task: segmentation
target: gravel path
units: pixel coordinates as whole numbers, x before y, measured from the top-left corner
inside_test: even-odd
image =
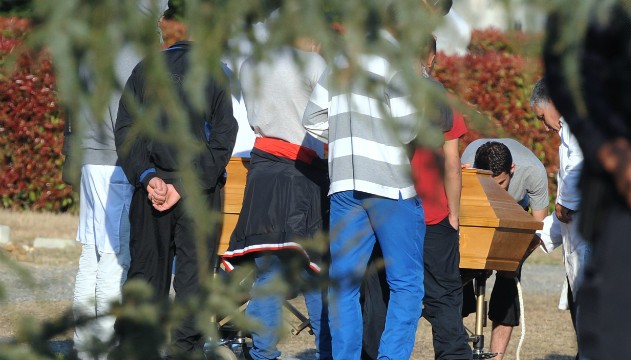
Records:
[[[70,266],[47,266],[41,265],[21,264],[21,267],[28,271],[33,279],[33,284],[27,281],[14,270],[9,268],[5,265],[0,265],[0,282],[6,291],[5,298],[9,303],[40,300],[57,301],[68,301],[72,300],[74,288],[75,277],[77,269],[76,265]]]
[[[34,281],[31,287],[17,272],[4,265],[0,265],[0,281],[6,292],[6,301],[11,302],[17,302],[39,300],[61,301],[72,300],[76,270],[76,265],[68,266],[49,266],[25,264],[23,268],[30,272]],[[535,265],[525,264],[522,273],[522,286],[525,293],[534,293],[552,295],[560,293],[565,271],[563,265]],[[493,283],[494,277],[490,277],[488,284],[489,289]]]
[[[525,293],[534,293],[555,295],[560,294],[565,277],[565,269],[562,264],[556,265],[535,265],[525,264],[522,271],[522,288]]]

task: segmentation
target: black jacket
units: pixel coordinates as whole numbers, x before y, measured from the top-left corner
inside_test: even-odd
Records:
[[[178,94],[187,114],[191,135],[203,149],[195,157],[193,165],[197,173],[201,190],[211,190],[224,180],[225,167],[229,160],[235,143],[238,127],[237,122],[233,115],[229,83],[226,78],[221,82],[212,77],[208,77],[205,87],[205,107],[203,111],[195,110],[184,90],[183,85],[189,69],[189,58],[190,42],[182,41],[163,51],[174,92]],[[143,114],[143,106],[152,102],[152,92],[147,90],[145,82],[146,58],[136,66],[127,82],[119,107],[115,130],[115,138],[119,161],[130,183],[145,188],[152,177],[159,177],[166,182],[174,185],[181,195],[182,191],[180,176],[181,164],[178,151],[174,145],[160,137],[151,137],[142,131],[139,136],[129,134],[139,114]],[[164,108],[159,116],[150,126],[167,131],[170,120]]]

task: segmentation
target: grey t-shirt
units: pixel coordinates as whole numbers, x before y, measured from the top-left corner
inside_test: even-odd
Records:
[[[475,153],[480,146],[490,141],[494,141],[502,143],[507,146],[511,153],[515,166],[515,170],[510,182],[508,189],[509,194],[525,209],[529,206],[533,210],[538,210],[547,208],[549,203],[547,175],[545,168],[539,159],[527,148],[520,143],[513,139],[501,138],[503,139],[479,139],[474,141],[467,146],[461,157],[461,162],[473,165],[475,158]]]
[[[252,57],[248,58],[241,67],[240,76],[249,124],[257,136],[276,138],[310,148],[323,157],[324,144],[312,136],[308,134],[302,124],[302,118],[311,94],[326,66],[324,59],[316,53],[303,51],[289,47],[284,47],[271,53],[268,60],[257,61]]]

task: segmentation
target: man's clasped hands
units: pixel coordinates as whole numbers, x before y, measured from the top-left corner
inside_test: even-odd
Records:
[[[166,211],[173,207],[181,198],[181,196],[172,184],[167,184],[161,178],[155,177],[149,181],[147,188],[148,198],[155,209],[159,211]]]

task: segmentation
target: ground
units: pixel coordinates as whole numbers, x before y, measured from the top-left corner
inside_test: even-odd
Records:
[[[0,303],[0,342],[10,341],[19,336],[19,326],[29,319],[39,322],[59,317],[70,309],[78,258],[80,251],[78,246],[70,249],[45,251],[31,248],[35,237],[48,237],[75,239],[78,217],[71,215],[55,215],[29,212],[21,213],[0,210],[0,224],[11,226],[12,251],[4,250],[1,255],[6,255],[11,261],[0,256],[0,285],[5,294]],[[521,359],[562,360],[572,360],[576,352],[576,345],[569,312],[557,309],[564,273],[561,256],[558,251],[548,256],[538,250],[526,261],[522,276],[522,284],[524,299],[526,332],[520,354]],[[297,359],[304,360],[315,359],[312,338],[306,331],[296,336],[289,334],[282,340],[280,346],[284,359]],[[412,359],[433,359],[431,340],[431,326],[421,318]],[[62,353],[67,353],[71,347],[72,334],[68,332],[55,338],[51,344],[54,349]],[[522,329],[516,327],[505,359],[515,359]],[[474,329],[474,320],[472,315],[464,320],[468,329]],[[300,297],[291,302],[304,312],[304,303]],[[289,314],[287,318],[291,324],[298,325],[298,320]],[[484,335],[490,335],[490,323],[484,330]],[[490,285],[486,293],[492,291]]]

